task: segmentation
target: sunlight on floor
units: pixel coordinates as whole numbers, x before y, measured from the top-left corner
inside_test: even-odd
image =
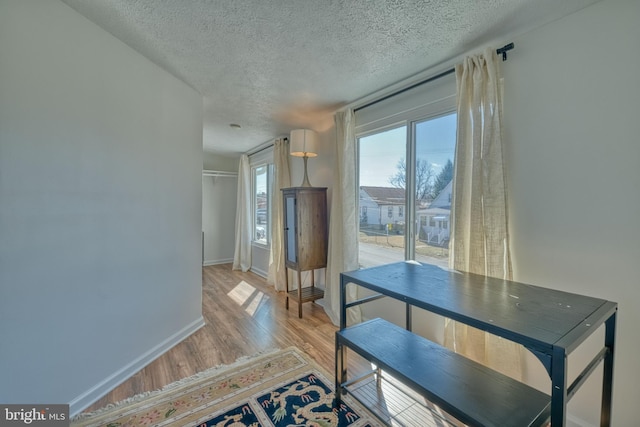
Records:
[[[240,281],[227,295],[240,306],[245,308],[245,311],[253,317],[258,310],[269,297],[245,281]]]
[[[370,408],[388,424],[394,427],[465,427],[465,425],[433,404],[387,373],[383,371],[381,380],[378,385],[374,376],[369,376],[351,387],[351,395]],[[370,366],[375,370],[375,365]]]

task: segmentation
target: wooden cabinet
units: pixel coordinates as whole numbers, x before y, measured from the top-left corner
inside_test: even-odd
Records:
[[[327,241],[328,236],[327,217],[326,188],[314,187],[295,187],[283,189],[284,235],[285,267],[297,271],[298,289],[291,291],[289,287],[288,274],[286,276],[286,289],[287,293],[286,306],[288,310],[290,298],[298,302],[298,315],[302,318],[302,303],[313,301],[324,297],[324,290],[315,287],[315,281],[314,270],[327,267]],[[311,286],[304,289],[301,285],[301,275],[302,271],[311,271]]]

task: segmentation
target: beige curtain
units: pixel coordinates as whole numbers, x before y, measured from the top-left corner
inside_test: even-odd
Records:
[[[457,117],[458,123],[452,211],[452,235],[450,243],[450,266],[454,269],[498,278],[511,279],[512,275],[509,245],[506,203],[506,190],[503,159],[502,124],[502,81],[500,73],[500,64],[494,49],[486,49],[484,54],[466,58],[463,63],[456,66],[457,90]],[[445,323],[445,345],[466,356],[517,379],[522,378],[522,347],[514,343],[456,322],[449,320]]]
[[[283,228],[284,220],[282,208],[283,200],[281,189],[290,187],[289,143],[286,138],[279,138],[274,143],[274,167],[273,194],[271,206],[271,240],[270,255],[267,282],[273,285],[277,291],[285,291],[285,275],[288,274],[284,261],[285,257],[283,242]],[[289,283],[293,283],[290,279]]]
[[[251,240],[252,236],[251,219],[251,189],[250,168],[248,156],[244,154],[240,158],[238,175],[237,200],[235,227],[235,247],[233,265],[233,270],[240,270],[244,272],[248,271],[251,267]]]
[[[335,325],[339,325],[340,319],[340,273],[358,269],[358,231],[356,173],[357,157],[353,110],[335,113],[336,139],[335,166],[332,193],[328,248],[328,261],[324,308],[330,318]],[[347,324],[359,323],[361,317],[359,307],[353,307],[347,314]],[[348,300],[355,300],[357,291],[353,285],[349,287],[347,296]]]

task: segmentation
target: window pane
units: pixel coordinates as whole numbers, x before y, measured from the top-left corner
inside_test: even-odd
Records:
[[[366,267],[404,260],[405,235],[404,237],[405,221],[404,217],[406,174],[405,170],[406,142],[406,127],[404,126],[359,138],[359,213],[360,221],[359,252],[360,266]]]
[[[448,262],[448,256],[452,185],[456,137],[456,113],[416,123],[416,222],[418,226],[415,259],[419,261],[433,263],[446,267]]]
[[[254,234],[253,238],[257,243],[267,244],[268,228],[269,205],[268,188],[268,165],[263,165],[258,167],[254,168],[254,187],[255,191],[254,196]]]

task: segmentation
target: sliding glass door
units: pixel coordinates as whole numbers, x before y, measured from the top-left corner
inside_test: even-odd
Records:
[[[406,223],[406,164],[407,126],[400,126],[359,138],[359,252],[360,264],[364,267],[389,263],[405,259]]]
[[[410,122],[395,127],[369,133],[358,138],[359,154],[359,250],[360,266],[367,267],[410,259],[447,266],[448,254],[453,167],[455,159],[456,113],[448,113],[443,115]]]
[[[456,128],[456,114],[450,114],[414,123],[415,141],[416,200],[413,217],[416,225],[415,236],[415,249],[413,259],[446,267],[448,263],[450,222],[453,171],[455,158]]]

